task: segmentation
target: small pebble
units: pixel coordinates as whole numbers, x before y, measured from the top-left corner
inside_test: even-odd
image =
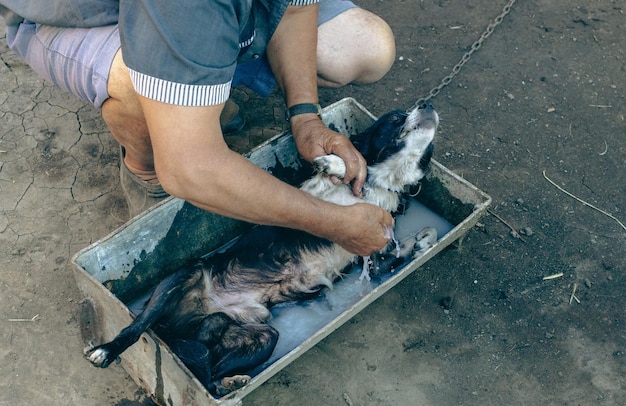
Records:
[[[533,235],[533,232],[531,228],[529,227],[524,227],[524,228],[520,230],[520,234],[527,235],[525,236],[529,236]]]

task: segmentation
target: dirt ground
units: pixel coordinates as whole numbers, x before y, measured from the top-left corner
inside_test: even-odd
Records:
[[[460,245],[444,251],[245,399],[245,405],[446,405],[531,404],[555,405],[626,404],[626,230],[606,212],[626,223],[626,57],[625,4],[620,0],[518,1],[510,14],[446,88],[433,101],[442,118],[434,158],[493,197],[491,211]],[[68,263],[75,252],[118,228],[129,216],[118,180],[117,147],[103,124],[98,111],[42,81],[8,49],[4,37],[0,42],[0,377],[0,405],[148,405],[152,403],[117,364],[100,371],[83,359],[76,306],[81,299]],[[506,1],[392,0],[360,0],[360,4],[387,19],[397,37],[397,61],[389,75],[375,85],[320,91],[323,105],[351,95],[377,116],[393,108],[405,109],[439,83],[501,9]],[[239,88],[234,96],[244,107],[248,123],[245,133],[227,138],[232,147],[243,152],[284,128],[282,103],[277,93],[265,101]],[[605,213],[599,212],[564,193],[546,179],[552,182]],[[509,226],[521,234],[516,239]]]

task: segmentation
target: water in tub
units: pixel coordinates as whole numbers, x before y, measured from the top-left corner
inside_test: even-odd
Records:
[[[260,372],[272,363],[294,349],[327,324],[356,303],[370,291],[394,274],[386,274],[387,278],[372,278],[371,282],[361,277],[361,265],[355,265],[353,270],[341,280],[336,283],[332,290],[325,290],[318,298],[302,303],[288,303],[275,306],[271,311],[273,317],[269,324],[278,330],[280,334],[278,343],[274,352],[269,360],[252,374]],[[403,214],[396,217],[396,224],[394,232],[394,238],[400,241],[412,233],[416,233],[425,227],[435,227],[439,239],[446,235],[453,227],[450,223],[416,200],[410,199],[408,206]]]

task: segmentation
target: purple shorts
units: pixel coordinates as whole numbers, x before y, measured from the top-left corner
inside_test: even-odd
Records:
[[[66,28],[47,26],[25,21],[20,25],[7,27],[7,40],[9,47],[29,65],[35,72],[59,87],[99,108],[109,97],[107,89],[108,76],[113,59],[120,47],[119,31],[116,24],[93,28]],[[262,96],[267,96],[277,84],[265,57],[237,66],[232,84],[234,86],[245,85]],[[345,11],[356,6],[350,0],[320,0],[318,25],[325,23]]]

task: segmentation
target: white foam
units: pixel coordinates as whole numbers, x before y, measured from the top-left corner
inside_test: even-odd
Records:
[[[364,279],[370,282],[371,278],[371,277],[369,273],[370,267],[372,265],[372,261],[370,257],[371,256],[363,256],[362,258],[363,262],[361,274],[360,273],[359,280],[361,281]]]

